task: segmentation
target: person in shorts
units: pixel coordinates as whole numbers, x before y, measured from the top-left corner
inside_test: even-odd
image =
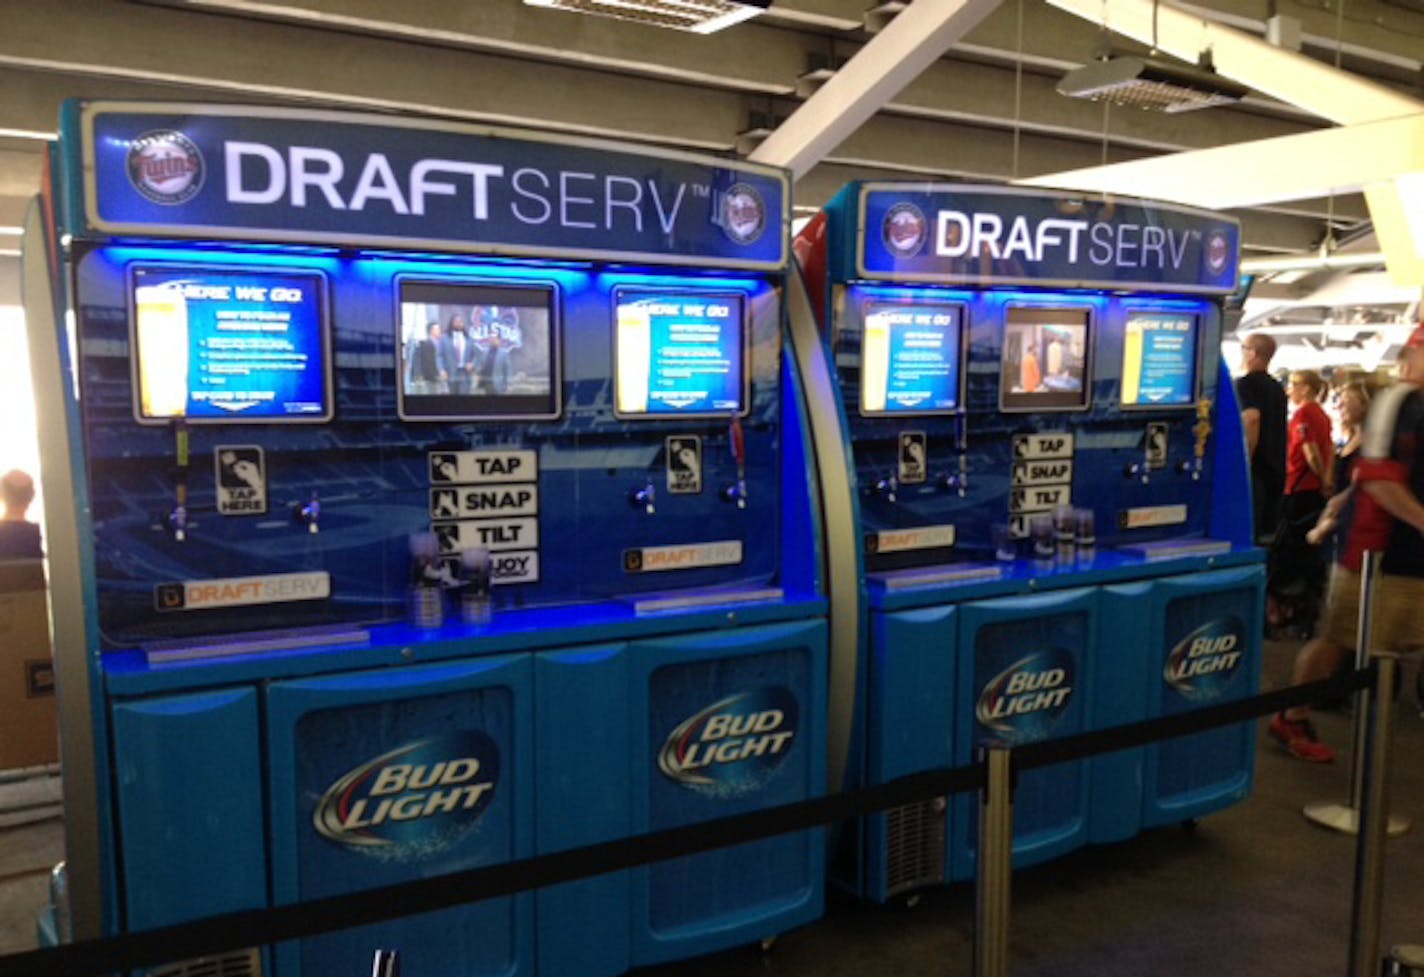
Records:
[[[1371,604],[1370,648],[1398,652],[1424,648],[1424,565],[1424,426],[1424,322],[1410,336],[1399,356],[1400,382],[1379,395],[1371,406],[1349,497],[1341,515],[1343,545],[1333,570],[1327,595],[1324,622],[1318,636],[1301,649],[1294,666],[1294,683],[1301,684],[1329,678],[1346,655],[1356,650],[1360,580],[1366,552],[1382,553]],[[1318,739],[1306,707],[1291,708],[1273,717],[1268,733],[1292,755],[1311,762],[1331,762],[1335,751]]]

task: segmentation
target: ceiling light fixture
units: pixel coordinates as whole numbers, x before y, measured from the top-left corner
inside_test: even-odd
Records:
[[[1198,67],[1147,56],[1120,55],[1093,62],[1069,72],[1058,84],[1057,91],[1065,96],[1108,101],[1117,105],[1174,113],[1233,103],[1245,97],[1250,89],[1218,74],[1208,67]]]
[[[754,17],[770,5],[771,0],[524,0],[525,5],[585,14],[611,17],[656,26],[704,34],[709,34]]]

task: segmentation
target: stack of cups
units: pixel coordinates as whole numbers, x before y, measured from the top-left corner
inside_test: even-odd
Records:
[[[439,543],[434,533],[413,533],[408,540],[412,561],[407,603],[409,620],[412,626],[425,629],[439,628],[443,622],[443,612],[442,567],[440,562]]]
[[[491,617],[491,558],[489,550],[480,547],[463,550],[461,561],[463,582],[460,604],[462,621],[468,624],[487,624]]]

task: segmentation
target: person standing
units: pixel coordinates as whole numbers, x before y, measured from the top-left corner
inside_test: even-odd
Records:
[[[1278,526],[1286,478],[1286,397],[1281,385],[1267,372],[1277,344],[1270,336],[1253,332],[1242,341],[1242,363],[1245,373],[1235,383],[1250,462],[1255,540],[1259,543],[1268,542]]]
[[[1317,400],[1325,385],[1316,371],[1302,370],[1291,372],[1287,391],[1294,409],[1289,422],[1286,477],[1287,485],[1279,527],[1272,541],[1268,587],[1268,620],[1272,627],[1291,626],[1309,637],[1324,591],[1326,572],[1325,558],[1321,548],[1308,538],[1334,489],[1334,450],[1330,420]]]
[[[1321,633],[1301,649],[1294,664],[1293,679],[1296,685],[1327,679],[1356,644],[1360,582],[1366,552],[1382,552],[1372,602],[1372,647],[1390,651],[1407,651],[1424,647],[1424,616],[1418,609],[1424,602],[1424,454],[1424,322],[1414,329],[1399,357],[1400,381],[1376,397],[1366,421],[1364,440],[1354,469],[1353,486],[1342,520],[1344,545],[1332,572]],[[1277,714],[1270,723],[1268,734],[1293,756],[1312,762],[1331,762],[1335,751],[1319,740],[1306,707],[1296,707]]]
[[[449,318],[442,342],[443,359],[449,374],[449,393],[456,395],[465,395],[472,391],[475,369],[478,358],[478,348],[468,335],[464,318],[457,313]]]
[[[43,559],[40,529],[36,524],[27,520],[26,512],[35,495],[34,480],[26,473],[17,469],[13,469],[0,476],[0,493],[3,497],[4,513],[0,520],[0,559]]]
[[[431,321],[427,327],[427,338],[416,346],[413,372],[417,387],[413,392],[426,395],[447,393],[449,375],[446,366],[442,337],[442,331],[438,321]]]

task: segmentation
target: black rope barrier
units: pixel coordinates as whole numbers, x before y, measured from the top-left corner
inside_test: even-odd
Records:
[[[0,957],[0,977],[90,977],[298,939],[503,896],[826,825],[914,803],[982,788],[985,782],[984,765],[978,763],[906,776],[888,783],[564,851],[283,906],[243,911],[183,923]],[[1375,671],[1371,668],[1222,705],[1014,748],[1015,771],[1129,748],[1263,716],[1291,706],[1312,704],[1371,685]]]

